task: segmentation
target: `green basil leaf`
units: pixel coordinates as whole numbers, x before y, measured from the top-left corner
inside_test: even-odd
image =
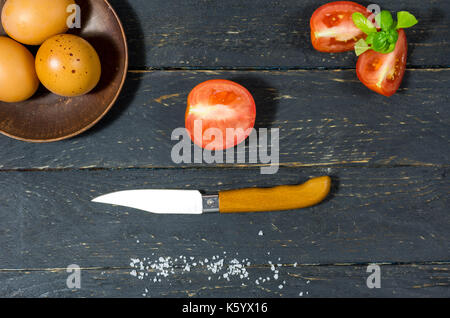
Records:
[[[365,41],[368,45],[372,45],[373,44],[373,40],[377,33],[372,33],[368,35]]]
[[[394,21],[390,12],[385,10],[384,10],[380,12],[379,17],[379,26],[380,26],[382,30],[387,31],[391,29],[394,23]]]
[[[364,39],[360,39],[355,45],[355,52],[357,56],[359,56],[368,50],[372,49],[371,48],[366,42]]]
[[[387,54],[393,52],[395,49],[396,44],[394,43],[392,43],[387,46],[387,47],[380,51],[380,53]]]
[[[394,29],[391,29],[388,33],[387,37],[390,44],[391,43],[396,44],[399,36],[398,31]]]
[[[413,26],[418,23],[418,21],[413,15],[406,11],[401,11],[397,13],[397,24],[396,28],[399,29],[408,28]]]
[[[388,48],[386,52],[382,52],[386,54],[389,53],[390,53],[394,51],[396,46],[396,43],[391,43]]]
[[[377,28],[381,28],[381,12],[375,15],[375,20],[376,26]]]
[[[373,41],[372,47],[374,51],[381,52],[381,53],[387,50],[388,49],[390,44],[387,37],[385,32],[381,31],[383,32],[379,32],[374,36]]]
[[[356,12],[352,14],[352,18],[355,25],[362,31],[366,34],[374,33],[378,32],[376,28],[363,14],[359,12]]]

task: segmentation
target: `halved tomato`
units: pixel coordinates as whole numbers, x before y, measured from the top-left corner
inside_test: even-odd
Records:
[[[371,50],[367,51],[360,56],[357,63],[357,69],[356,69],[358,77],[363,84],[372,90],[385,96],[392,96],[398,89],[401,85],[406,68],[407,54],[407,39],[404,30],[400,28],[398,38],[395,49],[393,52],[386,54],[381,53]]]
[[[256,108],[254,100],[252,96],[248,90],[242,86],[232,81],[216,79],[204,82],[195,87],[190,93],[188,97],[188,105],[185,117],[185,122],[186,128],[190,136],[194,143],[203,148],[210,150],[222,150],[230,148],[244,141],[252,131],[255,123],[256,115]]]
[[[353,50],[356,42],[366,36],[361,30],[356,27],[352,19],[352,13],[359,12],[368,17],[372,14],[362,5],[349,1],[338,1],[323,5],[316,10],[313,14],[310,21],[312,44],[316,50],[329,53],[342,52]]]

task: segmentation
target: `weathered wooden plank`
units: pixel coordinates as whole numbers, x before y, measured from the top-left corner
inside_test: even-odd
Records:
[[[0,169],[70,168],[97,167],[165,167],[192,166],[188,164],[176,165],[171,158],[171,150],[178,142],[170,140],[173,130],[183,126],[187,95],[194,86],[207,79],[222,78],[234,80],[246,86],[254,95],[257,105],[257,128],[278,128],[280,132],[280,163],[293,166],[356,163],[376,165],[390,164],[411,165],[440,165],[449,163],[448,130],[450,119],[448,108],[449,100],[450,70],[414,70],[407,72],[404,85],[397,95],[387,98],[371,92],[358,81],[354,70],[339,71],[256,71],[252,72],[230,71],[163,71],[130,73],[124,90],[120,99],[109,114],[96,127],[80,136],[66,141],[49,144],[33,144],[21,142],[1,136],[0,141],[3,150],[0,159]]]
[[[448,236],[450,221],[448,211],[448,194],[450,187],[447,176],[448,169],[427,167],[367,168],[348,168],[305,169],[283,168],[276,176],[260,175],[258,169],[144,169],[84,171],[2,172],[0,176],[0,269],[64,268],[73,263],[85,267],[128,267],[131,258],[183,256],[212,259],[216,255],[249,260],[254,265],[268,264],[268,260],[282,264],[331,264],[344,263],[449,261]],[[333,175],[333,193],[325,202],[315,207],[299,211],[226,215],[177,216],[155,215],[126,208],[90,203],[91,198],[113,191],[141,188],[199,189],[209,192],[225,189],[258,186],[268,187],[283,184],[295,184],[306,181],[310,176]]]
[[[130,64],[132,68],[220,68],[315,68],[319,67],[342,68],[355,68],[355,53],[327,54],[314,51],[311,44],[309,21],[314,10],[329,0],[287,0],[279,1],[257,0],[250,1],[232,0],[225,1],[217,0],[185,0],[181,1],[147,0],[111,0],[125,27],[130,46]],[[383,9],[394,11],[408,10],[417,16],[420,23],[407,32],[410,50],[410,54],[408,63],[410,67],[435,66],[450,66],[449,34],[450,30],[450,3],[445,0],[434,1],[406,0],[391,1],[387,0],[380,0],[376,2]],[[356,1],[366,6],[372,3],[368,1]]]
[[[329,297],[450,297],[449,278],[449,265],[394,265],[388,264],[380,265],[381,275],[381,288],[369,289],[366,283],[369,274],[366,265],[323,266],[305,265],[287,266],[280,268],[278,280],[273,278],[274,274],[269,267],[246,267],[250,279],[242,279],[232,276],[229,281],[223,278],[223,271],[213,275],[205,266],[192,267],[190,272],[175,267],[173,273],[166,277],[161,276],[161,281],[153,282],[154,271],[146,271],[149,275],[140,280],[131,275],[132,267],[120,269],[81,269],[81,289],[68,289],[66,283],[69,274],[65,269],[0,272],[0,296],[5,297],[111,297],[136,297],[205,298],[209,297],[232,298],[268,298],[283,297],[296,298]],[[181,308],[166,308],[165,310],[181,312]],[[267,282],[267,277],[272,278]]]
[[[449,70],[450,47],[448,41],[450,5],[449,1],[380,1],[381,6],[395,11],[406,9],[417,15],[421,24],[408,31],[410,51],[405,81],[398,95],[388,99],[370,92],[359,83],[353,70],[356,60],[353,53],[325,54],[315,52],[310,45],[308,23],[310,15],[323,1],[180,1],[110,0],[122,19],[129,39],[131,72],[122,96],[114,109],[99,125],[84,135],[67,141],[45,145],[29,144],[1,137],[0,182],[0,295],[7,297],[113,296],[180,297],[251,297],[422,296],[449,297],[448,195],[450,188],[448,180]],[[258,167],[226,169],[199,169],[173,163],[170,154],[174,141],[170,140],[172,129],[183,126],[185,102],[188,93],[198,82],[212,78],[227,78],[242,83],[254,94],[258,105],[258,128],[280,128],[281,169],[276,176],[261,175]],[[167,216],[153,215],[125,208],[95,205],[90,202],[93,197],[110,191],[135,188],[167,188],[215,190],[242,187],[300,183],[310,176],[333,175],[334,187],[331,197],[319,206],[301,211],[241,215]],[[374,291],[366,287],[366,264],[382,262],[382,288]],[[65,267],[74,263],[82,266],[82,289],[74,292],[67,289]],[[170,276],[157,276],[158,270],[141,271],[139,262],[161,265],[160,258],[170,266]],[[296,71],[194,71],[196,69],[300,69]],[[145,69],[189,69],[193,71],[149,72]],[[217,271],[206,265],[205,259],[221,268]]]

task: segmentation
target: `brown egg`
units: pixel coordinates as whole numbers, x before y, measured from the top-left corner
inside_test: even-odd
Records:
[[[3,28],[8,35],[17,41],[29,45],[40,45],[47,39],[54,35],[67,32],[68,28],[68,18],[72,14],[70,10],[68,12],[68,6],[75,4],[74,0],[7,0],[3,7],[1,17]]]
[[[99,57],[96,51],[87,41],[80,37],[68,34],[61,34],[53,37],[44,42],[40,48],[36,56],[36,72],[42,84],[50,91],[58,95],[70,97],[84,95],[91,91],[98,84],[101,74],[101,65]]]
[[[11,39],[6,37],[0,36],[0,101],[12,103],[13,102],[20,102],[28,99],[35,93],[39,86],[39,81],[35,71],[35,67],[34,58],[30,52],[22,45]]]

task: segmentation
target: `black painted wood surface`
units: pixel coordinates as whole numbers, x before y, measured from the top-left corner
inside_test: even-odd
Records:
[[[303,69],[320,68],[354,68],[356,59],[354,53],[328,54],[315,52],[310,42],[309,20],[316,7],[331,1],[321,0],[280,0],[276,1],[258,0],[253,1],[231,0],[224,1],[204,0],[167,1],[163,0],[133,0],[129,1],[111,0],[112,5],[116,8],[123,19],[132,50],[130,64],[135,68],[224,68],[228,69],[243,68],[299,68]],[[376,2],[380,7],[394,12],[408,10],[414,13],[421,22],[413,28],[406,30],[411,53],[408,63],[411,67],[438,66],[450,66],[449,36],[450,28],[450,3],[445,0],[432,1],[404,0],[381,0]],[[375,2],[359,1],[365,6]]]
[[[52,144],[36,145],[18,142],[2,137],[2,141],[9,151],[3,154],[0,168],[5,169],[33,169],[145,167],[177,167],[171,159],[171,149],[178,142],[171,140],[172,130],[183,127],[187,96],[196,84],[209,79],[224,78],[236,81],[247,87],[254,96],[258,106],[256,128],[278,128],[280,132],[280,163],[291,166],[340,164],[345,163],[377,165],[383,164],[438,165],[445,164],[449,153],[443,149],[448,143],[448,127],[450,120],[448,112],[450,77],[450,69],[428,70],[411,70],[407,72],[404,85],[398,94],[389,99],[372,93],[358,81],[354,70],[274,71],[130,71],[124,91],[117,105],[100,124],[85,134],[70,140]],[[193,166],[188,163],[180,166]]]
[[[389,99],[370,92],[356,79],[354,53],[326,54],[313,51],[309,39],[309,16],[323,1],[207,1],[111,0],[125,27],[130,47],[130,69],[124,91],[112,111],[95,127],[79,137],[52,144],[29,144],[0,136],[0,297],[262,297],[450,297],[449,280],[449,156],[449,1],[378,1],[382,7],[394,11],[409,9],[421,22],[407,33],[410,51],[406,76],[399,93]],[[187,94],[197,84],[210,78],[226,78],[241,83],[251,91],[257,103],[257,128],[280,128],[280,171],[275,175],[260,175],[260,164],[174,164],[170,158],[172,130],[183,125]],[[199,189],[204,191],[298,183],[318,175],[332,175],[334,191],[326,201],[315,207],[297,211],[237,215],[169,216],[154,215],[130,209],[93,204],[90,199],[111,191],[139,188]],[[372,263],[381,265],[382,286],[379,290],[366,288],[367,265]],[[66,266],[76,264],[81,267],[82,284],[79,290],[68,290]],[[160,258],[170,266],[167,277],[146,266],[158,263]],[[223,264],[215,273],[206,262]],[[228,271],[236,268],[236,261],[242,266],[235,276]]]

